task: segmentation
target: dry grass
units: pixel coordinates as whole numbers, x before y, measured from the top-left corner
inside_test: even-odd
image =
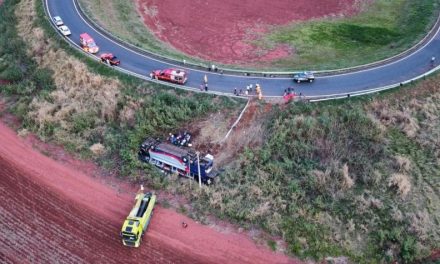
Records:
[[[406,157],[397,155],[399,156],[397,156],[394,157],[394,165],[395,169],[396,169],[400,172],[406,173],[410,171],[411,167],[411,160]]]
[[[260,147],[264,139],[264,133],[263,124],[267,108],[271,107],[269,104],[260,108],[257,101],[252,101],[245,113],[244,113],[240,122],[232,132],[227,140],[223,144],[216,158],[217,164],[222,165],[230,163],[238,153],[247,147]],[[229,129],[228,125],[222,132],[219,138],[223,139]]]
[[[402,198],[406,198],[411,189],[411,184],[409,179],[407,175],[406,175],[398,173],[391,175],[388,182],[388,186],[397,188],[398,193],[401,197]]]
[[[213,144],[221,143],[221,141],[227,133],[231,125],[231,116],[226,116],[226,112],[219,111],[219,112],[211,114],[207,119],[197,124],[200,128],[199,134],[197,136],[195,144],[198,142],[209,142]],[[237,114],[235,112],[234,118]]]
[[[21,137],[26,137],[29,133],[29,131],[27,129],[23,128],[24,129],[20,129],[18,132],[18,135]]]
[[[385,103],[383,101],[375,100],[370,104],[373,114],[369,116],[374,120],[375,123],[379,122],[386,126],[396,126],[400,128],[407,136],[412,138],[416,135],[420,128],[417,119],[412,116],[412,111],[406,107],[402,109],[396,109]]]
[[[100,156],[104,154],[105,152],[105,146],[99,143],[96,143],[94,144],[89,148],[92,153],[97,156]]]
[[[424,241],[428,240],[431,234],[431,231],[437,229],[436,224],[432,219],[429,212],[425,209],[420,209],[422,210],[415,213],[412,213],[407,216],[410,220],[411,225],[410,226],[411,232],[413,232],[423,241]]]
[[[376,99],[366,107],[369,117],[383,130],[392,127],[396,127],[409,137],[415,140],[421,145],[432,148],[438,157],[440,156],[440,79],[438,76],[422,82],[411,90],[407,89],[402,92],[392,97]]]
[[[348,165],[346,164],[344,164],[341,170],[342,180],[341,184],[343,189],[349,189],[354,186],[355,182],[354,181],[349,175],[348,169]]]
[[[15,11],[18,21],[17,29],[19,36],[23,38],[28,48],[28,55],[34,58],[40,67],[50,69],[54,72],[53,77],[57,90],[52,91],[48,99],[35,97],[30,105],[32,110],[28,116],[37,124],[38,129],[42,130],[49,124],[56,124],[63,130],[56,133],[61,141],[65,142],[68,130],[69,132],[72,128],[71,116],[75,114],[88,114],[93,120],[96,127],[102,126],[106,121],[113,121],[117,117],[116,106],[118,100],[120,84],[118,80],[107,78],[101,76],[90,72],[86,65],[77,59],[69,55],[62,50],[55,47],[54,43],[45,37],[43,29],[37,26],[35,22],[36,17],[35,0],[22,0]],[[74,140],[76,144],[85,143],[80,139]]]

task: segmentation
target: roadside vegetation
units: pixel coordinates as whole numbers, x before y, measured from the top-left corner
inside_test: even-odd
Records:
[[[399,93],[391,92],[374,98],[315,104],[293,104],[282,110],[276,107],[266,115],[265,137],[260,147],[246,149],[237,160],[221,177],[221,184],[198,191],[180,191],[191,195],[190,199],[198,210],[203,212],[207,210],[221,218],[230,219],[248,227],[259,226],[272,233],[280,235],[287,241],[289,251],[295,255],[306,258],[321,259],[328,256],[347,256],[356,263],[391,263],[394,259],[401,263],[414,263],[429,255],[431,250],[440,246],[440,140],[440,75],[413,86],[404,88]]]
[[[414,45],[423,38],[434,23],[438,14],[439,0],[423,0],[419,1],[405,0],[377,0],[373,1],[357,1],[360,14],[347,18],[337,16],[303,22],[299,22],[284,26],[274,26],[268,34],[262,35],[249,29],[249,34],[258,36],[251,41],[259,50],[269,50],[281,44],[291,46],[294,55],[268,65],[267,62],[256,64],[256,68],[260,67],[283,70],[317,70],[341,68],[359,65],[384,59],[400,53]],[[173,57],[179,60],[184,59],[198,63],[202,61],[185,57],[181,52],[177,51],[168,44],[159,41],[146,27],[136,9],[135,1],[111,0],[107,1],[99,0],[79,0],[87,15],[110,32],[124,40],[147,50]],[[226,65],[231,68],[237,68],[237,65]]]
[[[27,0],[6,1],[1,8],[4,19],[0,21],[2,30],[0,55],[1,61],[0,78],[13,83],[1,87],[2,94],[8,96],[12,112],[23,120],[23,130],[35,132],[44,140],[51,141],[64,145],[68,150],[88,158],[94,157],[113,170],[119,170],[120,174],[129,176],[137,168],[145,167],[137,161],[137,152],[138,146],[146,136],[155,136],[162,137],[170,132],[181,128],[190,121],[206,119],[209,114],[218,112],[221,108],[225,117],[235,113],[245,104],[241,101],[228,98],[169,89],[133,78],[119,73],[84,56],[71,48],[56,34],[45,19],[41,1]]]
[[[162,136],[170,131],[203,124],[199,135],[209,138],[217,130],[207,124],[220,112],[226,121],[243,106],[243,102],[232,99],[169,89],[143,82],[121,74],[83,56],[63,42],[44,19],[41,1],[29,0],[9,0],[0,7],[0,78],[10,80],[11,84],[0,87],[2,95],[7,96],[10,109],[23,120],[21,131],[34,131],[44,140],[62,144],[69,150],[87,158],[94,158],[107,168],[118,171],[120,175],[130,180],[147,182],[151,187],[186,197],[192,207],[184,206],[180,210],[204,222],[210,214],[250,229],[261,228],[274,235],[279,235],[287,242],[288,252],[300,257],[318,260],[328,257],[344,256],[356,263],[386,263],[396,260],[405,264],[423,260],[435,248],[440,248],[440,88],[440,76],[435,76],[414,85],[373,97],[315,104],[297,103],[283,106],[257,103],[249,110],[253,117],[250,123],[239,126],[226,145],[234,145],[232,158],[225,158],[225,165],[219,182],[213,187],[198,189],[197,185],[160,175],[148,166],[137,161],[136,153],[139,144],[145,136]],[[275,240],[267,240],[267,244],[275,251],[279,247]]]

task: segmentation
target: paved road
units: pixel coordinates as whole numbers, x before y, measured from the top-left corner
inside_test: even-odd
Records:
[[[292,86],[297,92],[307,96],[322,96],[334,94],[346,94],[398,83],[411,79],[431,70],[429,63],[431,57],[435,56],[440,59],[440,34],[438,30],[434,37],[424,46],[410,55],[399,60],[386,65],[360,71],[338,75],[320,77],[313,83],[296,84],[289,78],[275,78],[251,77],[221,74],[190,69],[189,80],[185,86],[192,88],[200,87],[204,74],[208,75],[210,91],[232,93],[234,88],[241,89],[252,83],[258,83],[262,86],[264,95],[281,96],[285,88]],[[152,70],[173,67],[174,65],[146,57],[137,53],[114,42],[102,35],[97,31],[82,18],[73,0],[46,0],[50,16],[61,16],[64,22],[70,29],[72,34],[68,39],[78,45],[80,34],[86,32],[92,36],[100,48],[100,52],[112,52],[121,59],[121,67],[132,72],[147,76]]]

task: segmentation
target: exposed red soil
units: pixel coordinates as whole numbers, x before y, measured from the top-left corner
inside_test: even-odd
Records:
[[[435,249],[437,250],[433,250],[431,253],[431,256],[428,258],[432,261],[439,261],[440,259],[440,249]]]
[[[148,28],[161,40],[168,43],[187,54],[208,60],[212,60],[223,63],[233,63],[248,64],[258,62],[271,61],[283,58],[292,54],[291,48],[284,45],[275,46],[271,49],[259,49],[250,42],[269,31],[275,26],[285,25],[297,21],[302,21],[331,16],[350,16],[357,12],[356,0],[279,0],[275,1],[259,0],[225,0],[221,1],[213,0],[183,0],[179,1],[167,0],[135,0],[137,8]]]
[[[125,262],[129,263],[141,261],[152,263],[299,263],[280,254],[273,253],[264,248],[258,248],[247,236],[233,233],[220,233],[212,228],[201,225],[171,210],[158,207],[140,249],[131,249],[122,246],[118,236],[122,222],[132,205],[135,190],[127,186],[122,186],[122,192],[87,175],[59,162],[41,154],[33,149],[28,139],[21,139],[10,129],[0,122],[0,201],[0,262],[29,263],[79,263],[83,262],[118,263]],[[188,223],[189,227],[184,229],[179,225],[182,220]]]

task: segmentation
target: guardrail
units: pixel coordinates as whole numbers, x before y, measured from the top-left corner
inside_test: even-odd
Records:
[[[326,95],[310,96],[301,96],[300,100],[306,100],[310,102],[316,102],[339,99],[347,99],[347,98],[371,94],[395,88],[400,87],[426,77],[431,74],[440,69],[440,65],[423,74],[409,80],[394,84],[370,89],[361,91],[357,91],[349,93],[343,93]],[[198,88],[179,85],[161,81],[118,67],[107,65],[109,67],[120,72],[134,76],[141,79],[159,84],[166,85],[166,86],[198,93],[206,93],[216,95],[232,97],[237,98],[248,99],[255,96],[237,96],[231,93],[227,93],[214,91],[202,91]],[[62,35],[54,24],[51,18],[50,12],[47,5],[47,0],[43,0],[44,11],[49,22],[53,29],[73,48],[81,51],[84,53],[90,58],[96,61],[101,61],[98,57],[86,52],[76,44]],[[281,94],[280,96],[264,96],[267,98],[282,98]]]
[[[410,84],[418,80],[423,79],[432,74],[440,69],[440,65],[423,74],[409,80],[394,84],[376,88],[356,92],[339,94],[335,94],[323,96],[309,96],[305,97],[305,99],[311,102],[315,102],[331,100],[340,99],[346,99],[352,97],[360,96],[370,94],[376,93],[387,90],[395,88],[404,86],[405,85]]]
[[[172,65],[192,69],[196,69],[202,71],[210,71],[210,65],[200,63],[196,64],[189,62],[185,62],[169,57],[149,51],[145,50],[127,42],[113,35],[93,20],[84,12],[80,2],[77,0],[73,0],[78,11],[83,18],[88,23],[93,25],[93,27],[103,35],[121,45],[131,47],[129,48],[145,56],[166,62]],[[367,64],[339,69],[330,70],[312,71],[314,73],[319,76],[324,76],[344,73],[356,71],[383,65],[392,61],[394,61],[404,57],[414,52],[429,42],[438,30],[440,27],[440,10],[438,11],[436,22],[425,37],[409,49],[389,58]],[[300,72],[301,71],[260,71],[250,70],[234,69],[223,67],[219,68],[215,68],[220,75],[220,71],[224,74],[248,76],[273,78],[274,77],[292,77],[293,74]]]

